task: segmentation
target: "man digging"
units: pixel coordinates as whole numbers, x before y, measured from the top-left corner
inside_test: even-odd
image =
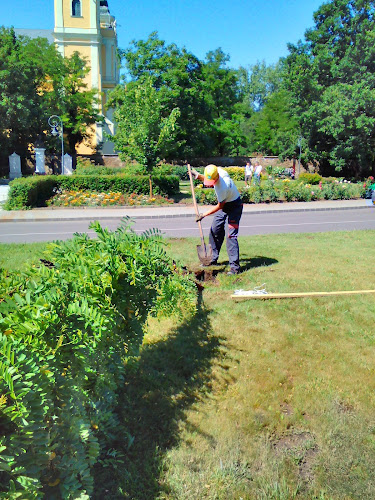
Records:
[[[212,248],[212,260],[210,265],[217,264],[220,251],[225,235],[225,223],[228,218],[228,231],[226,243],[230,266],[230,271],[226,274],[231,275],[238,274],[240,270],[238,236],[239,223],[242,215],[243,206],[238,189],[229,175],[225,170],[214,165],[209,165],[204,169],[204,176],[192,168],[191,171],[195,178],[203,181],[205,186],[213,186],[214,187],[218,202],[216,206],[209,210],[204,214],[197,217],[196,222],[200,221],[205,217],[215,214],[211,227],[209,238],[209,242]]]

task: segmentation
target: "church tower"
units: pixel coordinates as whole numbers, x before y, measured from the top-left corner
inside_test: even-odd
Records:
[[[105,111],[105,105],[108,92],[114,88],[119,82],[119,64],[117,56],[117,43],[116,20],[110,13],[107,0],[54,0],[55,14],[55,21],[54,36],[56,45],[61,54],[66,57],[70,57],[77,50],[82,57],[86,59],[90,72],[87,76],[87,87],[97,89],[101,102],[101,110],[105,116],[105,124],[98,124],[92,132],[92,148],[82,145],[78,149],[78,153],[89,154],[98,146],[103,154],[113,154],[113,144],[106,139],[104,132],[114,135],[114,125],[111,110]]]

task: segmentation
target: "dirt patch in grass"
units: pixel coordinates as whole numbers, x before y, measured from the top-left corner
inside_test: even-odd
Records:
[[[294,414],[293,408],[287,403],[284,402],[280,404],[280,409],[283,414],[287,416],[290,416]]]
[[[354,407],[353,405],[346,401],[340,400],[336,400],[335,403],[335,408],[337,409],[338,413],[347,414],[352,414],[354,411]]]
[[[216,282],[216,277],[219,271],[214,269],[203,269],[198,271],[194,271],[195,276],[197,281],[202,282]]]
[[[314,478],[314,465],[319,449],[315,441],[315,437],[312,433],[305,431],[301,432],[293,432],[275,439],[272,444],[272,448],[277,456],[288,455],[292,457],[298,464],[298,474],[302,483],[311,483]]]

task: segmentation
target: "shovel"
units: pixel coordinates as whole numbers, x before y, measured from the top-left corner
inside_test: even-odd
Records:
[[[206,245],[204,239],[201,223],[199,220],[198,224],[200,233],[201,241],[202,245],[197,245],[197,251],[199,259],[203,265],[207,266],[211,264],[213,256],[212,252],[212,248],[210,244]],[[190,182],[193,201],[195,210],[197,217],[200,216],[195,196],[193,180],[192,177],[190,164],[187,165],[189,176]]]

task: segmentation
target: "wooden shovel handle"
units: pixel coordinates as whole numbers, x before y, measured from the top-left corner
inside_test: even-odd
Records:
[[[193,181],[192,176],[190,164],[187,164],[188,171],[189,175],[191,189],[193,201],[194,206],[197,217],[201,216],[200,215],[198,207],[196,200]],[[198,225],[202,242],[202,245],[205,246],[203,233],[201,223],[199,220]]]

